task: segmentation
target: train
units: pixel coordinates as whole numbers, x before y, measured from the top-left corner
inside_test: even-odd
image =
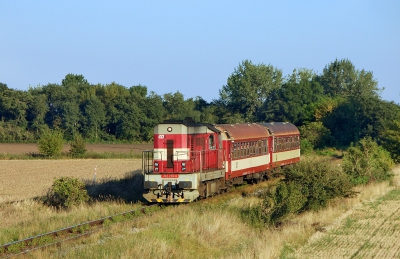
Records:
[[[300,162],[300,132],[294,124],[286,122],[252,123],[220,124],[196,123],[191,117],[183,120],[167,120],[155,126],[154,131],[154,149],[143,151],[142,156],[142,172],[144,176],[143,191],[143,198],[151,203],[188,203],[200,199],[207,198],[226,191],[230,187],[248,182],[255,183],[261,180],[267,180],[273,169]]]

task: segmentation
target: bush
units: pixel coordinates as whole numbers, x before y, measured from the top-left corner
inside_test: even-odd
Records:
[[[64,140],[63,139],[63,135],[61,131],[57,130],[46,130],[40,137],[40,138],[37,143],[39,152],[44,155],[48,156],[52,156],[56,155],[60,153],[63,147]]]
[[[84,139],[80,134],[76,134],[74,137],[73,141],[70,144],[70,154],[74,157],[79,157],[83,156],[86,152],[86,144]]]
[[[390,156],[390,153],[385,150],[381,147],[377,145],[377,143],[370,138],[364,138],[355,146],[351,146],[347,151],[343,159],[343,168],[344,172],[350,176],[353,183],[357,185],[365,184],[372,181],[380,181],[387,180],[391,179],[393,175],[391,169],[394,163]]]
[[[301,155],[305,155],[310,154],[313,150],[314,147],[313,146],[307,139],[301,139],[300,142],[300,149]]]
[[[89,196],[85,188],[85,184],[81,180],[69,177],[62,177],[55,180],[51,188],[48,192],[45,200],[45,204],[59,208],[66,208],[86,202],[89,200]]]
[[[282,173],[286,179],[279,182],[274,190],[270,191],[264,199],[263,205],[264,219],[267,224],[274,224],[280,221],[290,214],[294,214],[310,210],[318,210],[325,207],[330,199],[349,196],[355,194],[352,190],[352,185],[347,175],[343,173],[337,168],[331,166],[328,161],[318,162],[310,160],[302,160],[300,163],[290,166],[284,168]]]

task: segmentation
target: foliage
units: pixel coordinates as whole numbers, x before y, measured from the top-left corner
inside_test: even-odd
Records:
[[[152,141],[154,126],[166,119],[184,119],[191,116],[195,121],[215,124],[224,123],[239,123],[269,121],[290,121],[302,129],[303,146],[302,152],[308,152],[308,148],[347,148],[351,142],[355,143],[367,136],[380,141],[392,154],[393,158],[398,159],[394,136],[396,129],[392,121],[399,121],[400,105],[381,100],[377,81],[369,71],[359,70],[347,59],[330,62],[320,74],[306,68],[296,69],[284,78],[281,70],[271,65],[254,64],[249,60],[241,61],[219,91],[219,98],[209,103],[200,97],[186,98],[179,92],[160,95],[148,90],[146,86],[138,85],[127,87],[114,82],[107,84],[91,84],[81,75],[67,74],[59,84],[53,83],[41,86],[30,87],[27,92],[8,88],[6,84],[0,83],[0,142],[35,142],[49,129],[60,130],[66,142],[71,142],[76,134],[93,143],[108,141],[136,143]]]
[[[311,153],[312,152],[314,147],[313,146],[311,142],[306,139],[300,139],[300,149],[301,155],[306,155]]]
[[[227,106],[229,110],[233,111],[235,113],[239,113],[244,115],[244,119],[248,122],[250,122],[262,120],[262,114],[263,116],[262,108],[272,90],[280,87],[282,82],[282,71],[270,65],[261,64],[255,65],[250,60],[245,60],[239,65],[229,77],[226,83],[219,92],[220,98],[219,97],[220,102]]]
[[[337,60],[337,59],[325,67],[321,76],[320,80],[326,94],[332,97],[338,96],[347,97],[351,96],[363,99],[367,97],[378,97],[381,90],[377,87],[378,83],[373,77],[373,73],[368,71],[362,70],[360,71],[355,69],[355,67],[352,62],[347,59]]]
[[[9,122],[0,121],[0,142],[29,142],[33,142],[34,140],[34,135],[30,132],[18,126],[15,121],[7,121]]]
[[[313,104],[318,102],[323,96],[323,87],[316,80],[316,75],[313,71],[305,69],[293,70],[292,75],[288,77],[282,86],[273,90],[270,95],[268,102],[265,102],[265,114],[266,120],[275,121],[289,121],[295,124],[301,124],[307,122],[315,121],[314,117],[316,106]]]
[[[45,199],[45,204],[59,208],[70,208],[71,206],[78,205],[82,203],[87,202],[89,198],[88,194],[85,188],[85,184],[81,180],[69,177],[62,177],[55,180],[50,190],[49,190]]]
[[[264,199],[263,205],[264,219],[267,224],[276,224],[290,214],[296,214],[304,211],[313,210],[318,210],[325,207],[328,201],[334,198],[348,196],[353,194],[352,185],[347,175],[343,173],[337,168],[332,167],[328,161],[319,162],[311,160],[302,160],[300,163],[290,166],[284,168],[282,172],[284,179],[277,184],[275,189],[269,192]]]
[[[63,140],[63,135],[61,131],[59,130],[47,130],[42,133],[37,143],[38,149],[41,154],[48,156],[53,156],[58,154],[62,151],[64,141]]]
[[[347,151],[343,159],[343,171],[351,177],[351,181],[356,185],[365,184],[372,181],[381,181],[390,179],[393,175],[391,171],[391,167],[393,166],[393,161],[390,157],[390,153],[385,150],[381,147],[377,145],[377,143],[370,138],[364,138],[358,143],[354,146],[351,146]]]
[[[331,146],[333,141],[330,130],[325,127],[322,122],[312,122],[299,127],[302,139],[304,139],[308,141],[314,148],[322,148],[327,146]]]
[[[394,162],[399,163],[400,163],[400,120],[396,120],[391,123],[386,131],[384,131],[380,140],[382,147],[389,151]]]
[[[74,157],[82,157],[86,152],[86,143],[84,139],[80,134],[76,134],[73,140],[70,144],[70,154]]]

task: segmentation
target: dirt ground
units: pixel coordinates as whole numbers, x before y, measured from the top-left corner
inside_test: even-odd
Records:
[[[102,153],[106,152],[121,153],[140,153],[144,150],[151,150],[154,146],[151,144],[86,144],[86,149],[90,152]],[[31,143],[32,144],[16,143],[0,143],[0,154],[26,154],[39,153],[37,146],[37,144]],[[71,146],[67,145],[64,145],[63,150],[64,152],[68,152]]]

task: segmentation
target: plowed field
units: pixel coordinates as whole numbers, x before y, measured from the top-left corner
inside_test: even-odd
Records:
[[[326,232],[319,232],[310,238],[308,244],[296,251],[294,258],[400,258],[400,189],[397,182],[397,186],[389,188],[387,194],[375,200],[361,203],[345,214],[345,217],[340,217],[333,225],[328,227]],[[395,172],[398,178],[400,169],[398,166]]]

